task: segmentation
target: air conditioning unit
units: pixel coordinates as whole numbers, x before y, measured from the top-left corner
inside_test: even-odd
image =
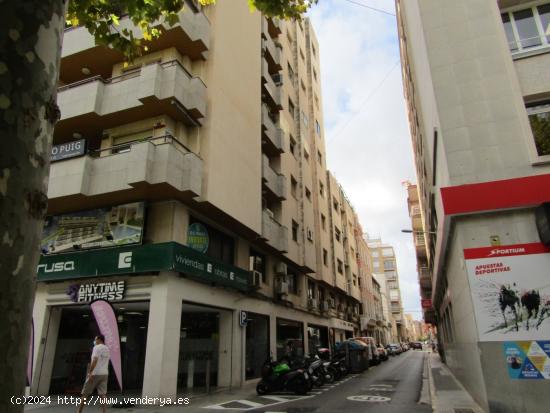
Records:
[[[281,275],[286,275],[287,273],[287,267],[286,263],[282,262],[278,262],[280,263],[276,264],[275,269],[276,274]]]
[[[255,270],[251,271],[252,275],[252,285],[256,288],[260,288],[262,283],[262,273],[258,271],[253,271]]]
[[[307,239],[311,241],[313,241],[313,234],[312,230],[308,228],[307,231]]]
[[[277,287],[277,294],[288,294],[289,290],[289,287],[288,282],[284,281],[280,281]]]
[[[321,311],[324,312],[328,312],[329,310],[329,302],[325,301],[324,300],[321,304]]]
[[[316,309],[317,307],[317,300],[314,298],[309,298],[308,301],[308,308],[311,308]]]

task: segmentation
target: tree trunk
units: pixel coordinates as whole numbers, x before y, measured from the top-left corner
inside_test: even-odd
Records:
[[[0,0],[0,249],[0,412],[23,412],[23,406],[12,404],[11,397],[24,395],[36,272],[44,214],[47,206],[47,191],[50,151],[54,124],[60,115],[55,101],[64,19],[64,0]]]

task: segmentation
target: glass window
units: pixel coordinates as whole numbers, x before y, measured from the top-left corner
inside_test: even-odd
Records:
[[[299,225],[296,221],[292,220],[292,239],[297,242],[298,240],[298,231]]]
[[[291,175],[291,195],[296,198],[297,186],[297,182],[295,178]]]
[[[547,41],[550,42],[550,4],[545,4],[537,7],[540,18],[542,26],[542,29],[546,36]]]
[[[295,155],[296,143],[295,139],[291,136],[290,137],[289,143],[290,149],[290,154],[291,152],[294,156]]]
[[[532,9],[527,9],[519,11],[513,13],[514,18],[521,45],[524,49],[541,45],[541,41],[536,24]]]
[[[530,123],[533,134],[538,155],[541,156],[546,155],[550,155],[550,102],[534,105],[527,108]]]
[[[328,266],[328,251],[325,249],[323,249],[323,264],[326,266]]]
[[[342,261],[338,259],[337,262],[337,269],[338,273],[343,274],[343,263]]]
[[[395,268],[395,261],[391,260],[388,260],[384,261],[384,269],[387,270],[394,270]]]
[[[315,127],[317,135],[321,135],[321,131],[319,122],[316,119],[315,123]]]
[[[339,229],[335,227],[335,238],[337,241],[341,241],[340,240],[341,233]]]
[[[298,290],[298,276],[296,273],[290,272],[287,275],[287,277],[289,285],[289,293],[296,294],[297,294]]]
[[[311,192],[306,186],[305,193],[306,197],[310,202],[311,200]]]
[[[512,22],[511,24],[509,13],[504,13],[506,14],[502,14],[502,19],[507,39],[509,47],[509,48],[512,52],[517,51],[518,48],[513,31]]]
[[[323,230],[326,230],[326,218],[322,213],[321,215],[321,226]]]

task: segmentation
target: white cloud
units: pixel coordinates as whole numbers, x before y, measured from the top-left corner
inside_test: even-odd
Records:
[[[321,0],[309,13],[319,42],[326,145],[328,166],[341,184],[359,214],[363,228],[371,234],[382,237],[383,241],[394,246],[397,257],[404,311],[411,312],[416,319],[422,318],[414,248],[411,235],[402,233],[401,229],[410,227],[406,198],[406,191],[402,184],[404,180],[416,181],[412,155],[412,150],[402,89],[400,65],[394,66],[399,58],[398,36],[395,17],[373,11],[350,3],[344,0]],[[354,0],[370,6],[394,12],[394,2],[390,0]]]

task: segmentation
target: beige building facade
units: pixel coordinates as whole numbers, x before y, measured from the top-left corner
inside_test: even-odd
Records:
[[[148,53],[126,66],[120,54],[96,45],[84,27],[70,27],[65,30],[58,99],[62,117],[55,130],[48,195],[50,200],[33,315],[35,338],[32,395],[77,392],[88,360],[91,340],[98,331],[89,304],[95,298],[109,299],[116,315],[120,336],[124,390],[150,396],[172,396],[192,388],[239,386],[260,376],[261,365],[268,357],[299,356],[362,333],[361,315],[367,307],[376,321],[376,307],[371,303],[372,277],[362,259],[365,255],[358,218],[338,182],[326,169],[319,58],[319,47],[310,21],[277,21],[249,11],[245,0],[201,8],[189,0],[178,23],[149,45]],[[119,389],[111,374],[110,389]],[[121,26],[132,27],[124,19]]]
[[[509,365],[520,341],[536,347],[538,342],[550,339],[547,321],[542,317],[537,331],[529,328],[529,317],[522,303],[515,311],[506,305],[507,297],[525,298],[532,290],[544,300],[548,293],[544,282],[537,282],[534,274],[546,272],[547,265],[536,264],[549,253],[543,237],[545,216],[541,211],[550,200],[550,178],[548,120],[550,94],[548,33],[550,6],[549,1],[526,1],[514,0],[458,2],[443,0],[396,0],[405,97],[408,103],[409,121],[417,171],[419,202],[425,231],[431,232],[425,239],[429,274],[422,289],[424,299],[431,292],[433,315],[436,321],[440,352],[448,365],[477,402],[488,412],[529,412],[543,410],[550,402],[543,367],[531,367],[527,365],[531,350],[527,350],[518,369]],[[474,262],[491,265],[494,255],[508,250],[511,245],[515,248],[505,259],[511,261],[510,274],[485,276],[492,287],[484,291],[482,279],[471,269]],[[514,275],[515,262],[523,258],[530,267],[529,274]],[[516,253],[538,247],[543,255],[527,254],[522,258]],[[518,327],[507,329],[507,319],[515,318]],[[537,380],[523,380],[524,375],[538,376]]]

